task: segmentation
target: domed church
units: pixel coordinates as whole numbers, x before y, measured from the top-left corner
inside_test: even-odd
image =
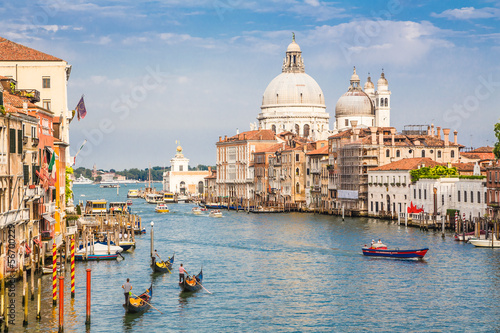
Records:
[[[305,69],[300,47],[295,40],[294,34],[292,41],[288,46],[286,52],[286,56],[283,62],[282,73],[273,79],[267,87],[264,93],[262,102],[261,111],[257,118],[261,129],[270,129],[276,133],[287,131],[315,140],[326,139],[329,135],[329,115],[326,111],[326,107],[323,93],[319,85],[312,77],[305,73]]]
[[[364,86],[364,91],[360,85],[360,79],[356,72],[355,66],[350,81],[350,85],[347,92],[339,98],[336,105],[335,112],[336,121],[335,122],[334,131],[342,131],[351,128],[351,121],[357,121],[357,127],[390,127],[390,90],[388,90],[388,83],[383,71],[377,83],[377,92],[369,75]]]

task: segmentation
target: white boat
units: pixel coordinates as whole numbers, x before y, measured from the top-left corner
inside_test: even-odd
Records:
[[[80,185],[93,184],[93,180],[86,178],[82,175],[80,175],[77,179],[73,181],[73,185]]]
[[[494,235],[490,234],[488,235],[488,239],[470,239],[469,242],[470,243],[477,247],[489,247],[500,248],[500,241],[496,239],[496,237]]]
[[[86,250],[85,247],[83,247],[75,252],[75,256],[78,255],[80,256],[85,254],[86,253],[90,255],[90,254],[97,255],[107,255],[108,253],[108,245],[103,244],[99,243],[94,243],[94,245],[88,245]],[[114,245],[110,245],[109,248],[109,253],[112,254],[121,253],[123,250],[123,248],[119,246]]]
[[[210,210],[209,216],[211,217],[215,217],[219,218],[223,217],[222,212],[219,210],[212,210],[211,212]]]
[[[158,203],[156,207],[155,206],[155,211],[158,213],[164,213],[169,212],[169,210],[168,206],[164,203]]]
[[[190,198],[186,195],[178,195],[177,200],[179,203],[183,203],[188,201],[189,199]]]
[[[198,215],[202,214],[202,211],[200,207],[193,207],[192,209],[192,213],[196,215]]]
[[[139,191],[136,189],[130,189],[127,194],[127,198],[138,198],[139,194]]]
[[[161,194],[147,194],[145,198],[147,203],[154,204],[163,203],[164,201],[164,196]]]

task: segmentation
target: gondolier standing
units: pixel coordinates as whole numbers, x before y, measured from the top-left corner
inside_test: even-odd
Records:
[[[179,269],[179,283],[183,283],[185,280],[185,273],[187,273],[183,266],[183,265],[181,262]]]
[[[132,286],[130,282],[129,283],[129,278],[127,278],[126,282],[122,287],[124,290],[125,302],[124,306],[128,306],[130,293],[132,289]]]

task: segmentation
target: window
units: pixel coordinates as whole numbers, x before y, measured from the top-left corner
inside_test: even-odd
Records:
[[[299,193],[300,193],[300,184],[298,183],[296,183],[296,191],[294,192]]]
[[[299,154],[296,154],[296,160],[298,163],[299,159]]]
[[[468,192],[464,191],[464,202],[467,202],[467,193]]]
[[[426,189],[424,189],[424,200],[428,199],[427,198],[426,193]]]
[[[297,124],[295,124],[295,133],[298,135],[300,135],[300,126]]]
[[[31,137],[33,138],[37,138],[37,132],[36,128],[37,130],[36,126],[31,126]]]
[[[42,77],[42,87],[45,88],[50,88],[50,77]]]
[[[18,130],[18,143],[17,152],[18,154],[22,154],[23,150],[23,132],[22,130]]]
[[[9,132],[9,153],[16,153],[16,130],[14,129],[10,129]]]
[[[416,189],[414,189],[414,199],[416,199]]]
[[[478,203],[481,203],[481,199],[480,192],[479,190],[477,193],[477,199]]]
[[[51,100],[43,100],[43,108],[50,111],[51,109]]]
[[[349,123],[348,119],[345,119],[345,126],[348,126],[349,124]]]
[[[272,125],[272,130],[275,134],[276,132],[276,125]]]
[[[305,125],[304,125],[303,129],[304,137],[306,137],[306,139],[309,135],[310,130],[310,126],[307,124]]]
[[[396,150],[396,157],[398,157],[399,159],[400,155],[400,150]]]
[[[445,203],[445,198],[443,194],[442,196],[442,205],[446,204]]]
[[[460,191],[458,191],[457,201],[460,202],[461,200],[461,198]]]
[[[419,199],[421,199],[421,189],[419,189]]]
[[[386,157],[390,157],[390,151],[388,148],[386,151]]]
[[[421,157],[425,157],[425,150],[422,150]]]
[[[373,201],[371,201],[371,210],[373,213]]]
[[[299,176],[299,168],[296,168],[296,175]]]
[[[29,165],[23,165],[23,173],[24,181],[24,185],[28,185],[29,181]]]
[[[437,157],[440,158],[441,158],[441,152],[439,149],[437,152]]]
[[[455,151],[453,150],[451,150],[451,158],[454,158],[455,156]]]
[[[179,171],[183,171],[183,165],[180,165],[179,167]]]
[[[473,203],[474,202],[473,195],[473,191],[471,191],[470,196],[470,202]]]

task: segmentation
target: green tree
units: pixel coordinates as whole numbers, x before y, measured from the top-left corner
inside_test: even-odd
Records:
[[[494,125],[494,129],[495,135],[497,139],[497,142],[495,143],[493,152],[494,152],[496,159],[500,159],[500,122]]]

